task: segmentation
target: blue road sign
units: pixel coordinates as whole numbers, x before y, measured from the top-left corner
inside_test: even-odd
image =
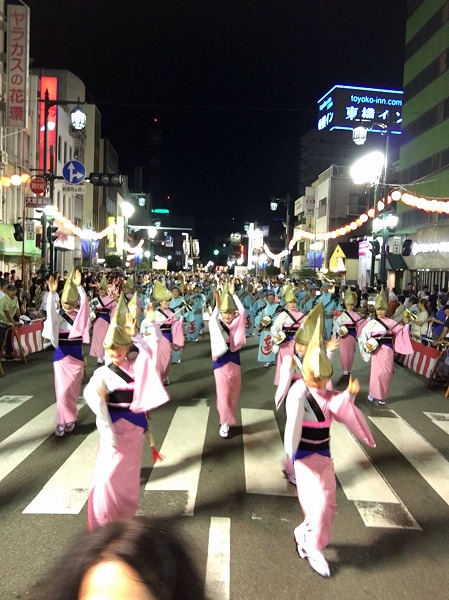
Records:
[[[72,160],[64,164],[62,174],[66,182],[73,184],[79,184],[85,179],[86,175],[86,170],[84,164],[76,160]]]

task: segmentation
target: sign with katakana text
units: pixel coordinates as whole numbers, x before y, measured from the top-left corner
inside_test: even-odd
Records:
[[[7,9],[7,59],[6,63],[7,95],[6,126],[16,128],[28,128],[28,91],[29,69],[29,37],[30,13],[29,8],[25,5],[8,4]]]
[[[336,85],[318,100],[318,130],[327,130],[342,129],[351,130],[365,123],[372,133],[385,133],[388,126],[389,133],[397,134],[401,133],[403,90],[395,90]]]

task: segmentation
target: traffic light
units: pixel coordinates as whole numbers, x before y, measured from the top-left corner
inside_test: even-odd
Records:
[[[23,241],[23,228],[21,224],[20,223],[16,223],[12,226],[14,226],[14,239],[17,241]]]
[[[413,241],[410,239],[405,239],[402,246],[402,253],[401,251],[402,256],[410,256],[412,249],[412,245]]]
[[[112,187],[122,187],[124,184],[124,180],[123,176],[119,173],[90,173],[88,178],[91,184],[95,186]]]
[[[53,243],[57,240],[58,236],[57,233],[58,227],[54,226],[48,226],[47,229],[47,240],[49,243]]]
[[[373,240],[370,242],[371,246],[371,253],[374,255],[372,256],[376,256],[380,254],[380,244],[378,240]]]

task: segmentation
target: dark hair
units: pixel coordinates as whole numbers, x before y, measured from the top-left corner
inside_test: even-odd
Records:
[[[90,568],[107,560],[114,560],[122,561],[136,571],[144,584],[158,600],[205,600],[204,583],[199,575],[191,558],[191,554],[184,541],[175,533],[173,528],[168,522],[144,517],[136,517],[132,519],[111,522],[91,532],[85,532],[77,538],[69,549],[65,552],[56,568],[44,582],[40,582],[32,598],[39,600],[49,599],[56,600],[78,600],[80,590],[83,578]]]
[[[428,302],[425,298],[421,298],[418,300],[418,304],[419,304],[423,305],[425,309],[427,309],[428,303]]]

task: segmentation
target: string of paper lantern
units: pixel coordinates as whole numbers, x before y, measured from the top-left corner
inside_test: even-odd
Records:
[[[390,194],[378,201],[377,208],[377,214],[383,211],[385,207],[393,202],[401,201],[406,205],[427,212],[433,212],[449,214],[449,198],[426,198],[417,196],[403,188],[393,190]],[[330,239],[334,239],[355,231],[363,225],[370,219],[375,217],[376,211],[371,208],[351,222],[334,230],[317,234],[302,230],[295,230],[293,237],[289,244],[289,251],[291,252],[297,242],[302,240],[317,241],[326,241]],[[269,254],[266,246],[265,251],[270,258],[277,259],[281,258],[285,255],[285,251],[277,255],[273,253]]]

